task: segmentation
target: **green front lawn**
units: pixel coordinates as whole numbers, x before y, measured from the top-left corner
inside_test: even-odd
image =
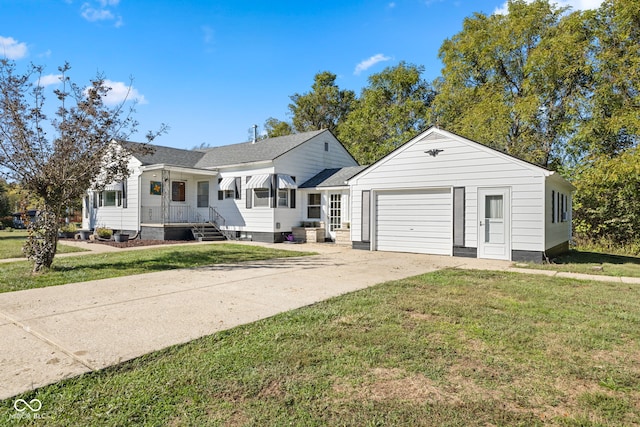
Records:
[[[50,271],[35,275],[31,274],[32,264],[27,261],[0,264],[0,293],[107,278],[154,272],[171,269],[196,267],[224,263],[230,263],[309,255],[309,252],[305,253],[254,246],[235,244],[211,245],[156,246],[149,249],[61,258],[56,258]]]
[[[551,264],[527,264],[530,268],[579,273],[615,276],[640,277],[640,257],[617,255],[593,252],[582,250],[572,250],[566,254],[553,259]]]
[[[22,248],[27,236],[27,232],[22,230],[15,230],[13,231],[0,231],[0,259],[19,258],[24,258],[24,254],[22,252]],[[81,252],[86,251],[83,249],[65,245],[63,244],[58,244],[57,253],[62,253]]]
[[[28,402],[37,397],[43,406],[32,425],[218,425],[489,426],[623,426],[640,424],[640,286],[570,280],[499,272],[446,270],[381,285],[163,350],[109,369],[64,381],[17,397]],[[15,417],[14,398],[0,402],[0,421]]]

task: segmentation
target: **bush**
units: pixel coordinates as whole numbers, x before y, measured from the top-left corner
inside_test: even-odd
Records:
[[[106,239],[111,239],[113,235],[113,230],[106,228],[97,228],[96,230],[96,234],[97,234],[99,238]]]
[[[5,216],[0,218],[0,224],[5,228],[14,227],[13,216]]]
[[[60,227],[59,231],[63,233],[75,233],[77,230],[77,226],[73,223],[68,223],[70,224],[66,224]]]

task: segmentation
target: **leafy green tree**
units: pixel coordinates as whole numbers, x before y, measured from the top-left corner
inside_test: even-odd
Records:
[[[589,240],[598,241],[604,239],[620,245],[640,242],[640,148],[635,147],[624,150],[614,158],[606,156],[598,156],[593,160],[583,163],[576,171],[576,178],[574,182],[577,188],[574,200],[574,223],[576,233]]]
[[[585,53],[591,41],[591,34],[580,13],[565,14],[566,10],[552,6],[545,0],[538,0],[528,3],[523,0],[509,0],[507,15],[486,15],[478,13],[464,20],[463,30],[444,42],[440,50],[440,57],[444,64],[443,75],[436,83],[437,96],[435,100],[433,121],[452,131],[544,166],[549,166],[562,157],[566,142],[575,132],[575,123],[582,110],[583,100],[586,95],[585,83],[590,75]]]
[[[640,139],[640,0],[630,0],[622,1],[606,0],[589,21],[594,33],[594,40],[588,55],[592,62],[593,75],[591,81],[589,102],[585,108],[584,121],[576,138],[580,150],[592,155],[600,155],[613,156],[629,147],[637,145]]]
[[[277,118],[270,117],[265,121],[264,128],[266,132],[266,137],[270,138],[289,135],[294,133],[293,127],[290,123],[276,119]]]
[[[51,266],[56,252],[59,225],[67,207],[76,200],[80,200],[90,186],[99,189],[115,180],[124,179],[128,173],[128,162],[130,153],[118,149],[112,142],[116,140],[126,140],[136,129],[137,123],[133,118],[133,107],[127,109],[121,104],[111,108],[104,104],[104,97],[110,90],[102,76],[98,76],[88,87],[81,87],[71,82],[68,76],[69,64],[60,67],[62,88],[54,91],[59,103],[54,119],[49,119],[45,113],[45,99],[44,88],[38,84],[43,71],[42,67],[32,65],[25,74],[18,73],[14,62],[0,59],[0,173],[12,181],[20,183],[23,189],[41,199],[40,214],[30,228],[24,251],[28,258],[34,262],[33,272],[38,272]],[[165,130],[164,125],[159,132],[146,134],[149,141]]]
[[[397,66],[389,67],[382,71],[369,77],[369,85],[363,89],[361,96],[353,109],[338,129],[338,135],[356,159],[362,164],[371,164],[409,140],[426,126],[430,105],[434,97],[434,93],[429,83],[421,77],[425,67],[400,62]]]
[[[355,99],[355,92],[348,90],[341,90],[335,82],[336,75],[327,71],[315,75],[311,91],[304,94],[295,94],[290,96],[291,102],[289,108],[293,118],[293,126],[297,132],[303,132],[323,129],[327,129],[333,132],[348,114]]]

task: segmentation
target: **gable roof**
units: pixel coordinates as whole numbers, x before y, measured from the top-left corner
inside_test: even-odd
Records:
[[[368,167],[366,166],[352,166],[340,168],[324,169],[316,175],[308,180],[297,188],[313,188],[332,187],[347,186],[346,181]]]
[[[536,170],[542,172],[544,176],[553,176],[574,188],[572,184],[555,172],[548,169],[505,152],[445,130],[435,126],[431,126],[424,131],[420,133],[404,144],[400,146],[363,170],[350,178],[352,179],[359,175],[365,174],[369,171],[374,169],[379,165],[394,157],[400,152],[417,142],[434,133],[450,138],[463,143],[473,145],[480,149],[504,158],[532,170]]]
[[[203,158],[198,162],[197,167],[206,168],[273,160],[277,158],[314,137],[329,130],[319,130],[260,140],[254,143],[250,142],[210,148],[206,150]]]
[[[144,165],[162,164],[192,168],[207,169],[225,166],[273,160],[322,133],[331,131],[325,130],[313,131],[266,139],[255,142],[248,142],[217,147],[201,150],[187,150],[133,142],[122,142],[123,147],[131,149],[132,155]],[[152,150],[144,150],[145,146]]]

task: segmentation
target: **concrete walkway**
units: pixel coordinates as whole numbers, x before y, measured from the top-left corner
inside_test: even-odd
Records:
[[[397,253],[358,251],[331,245],[277,245],[278,248],[320,252],[315,256],[272,260],[167,271],[0,294],[0,399],[84,373],[110,366],[171,345],[187,342],[206,335],[377,284],[449,267],[492,270],[513,270],[511,262]],[[556,273],[540,270],[522,270],[527,273],[551,275]]]

